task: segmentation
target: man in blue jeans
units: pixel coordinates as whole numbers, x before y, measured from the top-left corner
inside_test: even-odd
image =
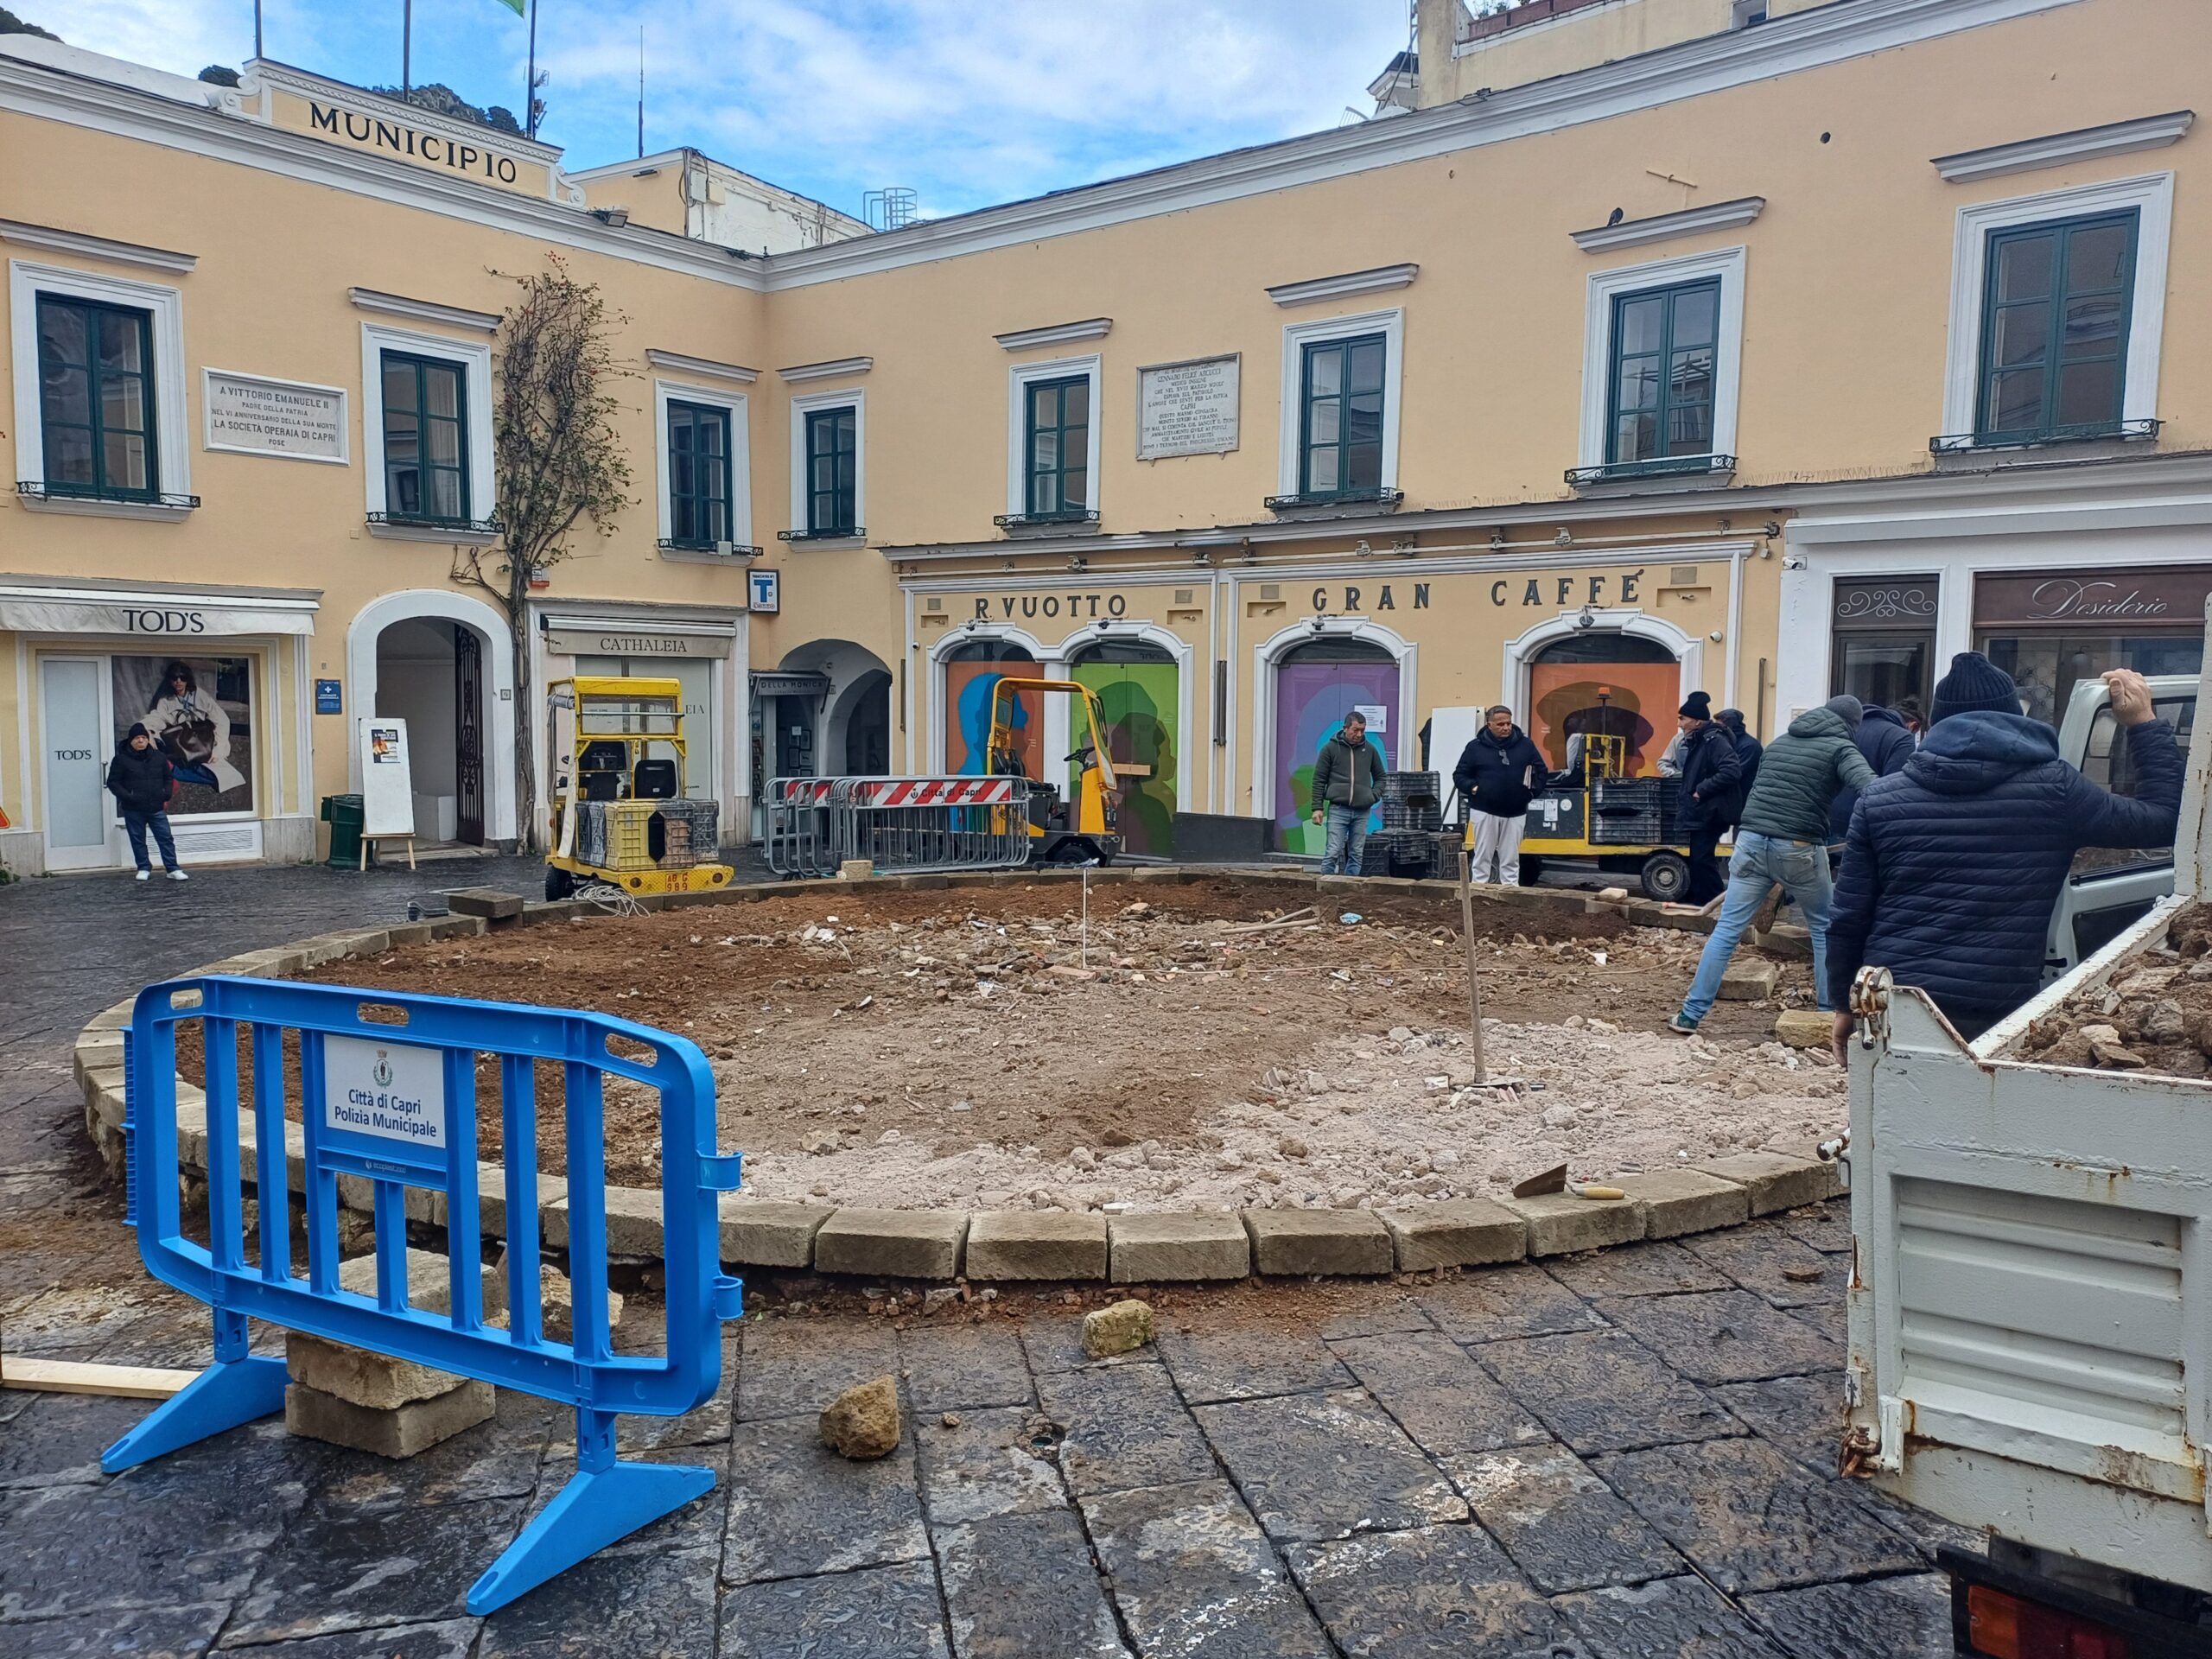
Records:
[[[175,779],[173,765],[152,741],[147,727],[135,723],[118,747],[106,773],[106,786],[116,798],[137,867],[137,880],[147,881],[151,876],[146,842],[149,829],[159,849],[165,871],[172,880],[183,881],[188,878],[181,868],[166,810]]]
[[[1871,783],[1875,773],[1854,741],[1863,712],[1857,698],[1841,695],[1793,721],[1787,732],[1765,748],[1734,840],[1726,894],[1688,994],[1668,1029],[1692,1035],[1717,998],[1723,976],[1741,937],[1773,887],[1780,885],[1799,907],[1810,935],[1816,991],[1821,1009],[1828,1008],[1825,950],[1833,889],[1827,850],[1828,816],[1837,792]]]
[[[1365,716],[1355,711],[1346,716],[1338,732],[1323,743],[1312,774],[1313,822],[1327,824],[1322,874],[1359,874],[1370,815],[1384,786],[1382,755],[1367,741]]]

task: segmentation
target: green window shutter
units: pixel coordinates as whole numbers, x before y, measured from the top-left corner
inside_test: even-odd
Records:
[[[149,313],[42,293],[35,301],[41,446],[46,488],[49,493],[124,499],[154,499],[160,493]]]
[[[460,363],[388,350],[382,353],[383,433],[387,516],[397,520],[440,524],[471,524],[466,367]]]
[[[1605,462],[1617,467],[1707,455],[1713,453],[1720,283],[1715,278],[1618,296],[1612,303]]]
[[[1387,355],[1386,336],[1378,334],[1306,344],[1301,358],[1298,495],[1321,499],[1370,494],[1381,490]]]
[[[1088,512],[1091,504],[1089,476],[1090,383],[1087,375],[1028,383],[1025,389],[1026,515],[1034,518],[1075,517]]]
[[[679,547],[705,549],[733,538],[731,512],[733,462],[729,412],[725,409],[672,401],[668,405],[668,440],[671,542]]]
[[[835,535],[857,529],[857,410],[851,405],[840,408],[810,411],[805,416],[804,432],[807,463],[806,531],[812,535]]]
[[[2091,436],[2118,429],[2124,410],[2126,358],[2131,321],[2139,214],[2133,211],[1993,231],[1987,240],[1974,436],[1979,442],[2003,442],[2070,435]]]

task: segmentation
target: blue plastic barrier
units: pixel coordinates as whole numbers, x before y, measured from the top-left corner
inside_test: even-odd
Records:
[[[690,1040],[599,1014],[256,979],[208,976],[149,986],[138,996],[126,1043],[126,1158],[141,1254],[154,1277],[212,1306],[216,1363],[104,1453],[103,1468],[115,1472],[283,1408],[285,1362],[248,1352],[249,1317],[559,1402],[576,1410],[578,1471],[470,1589],[468,1610],[485,1614],[714,1486],[712,1469],[620,1461],[614,1453],[617,1413],[678,1415],[709,1400],[721,1382],[720,1321],[741,1316],[741,1282],[720,1274],[716,1194],[739,1186],[741,1155],[716,1153],[714,1082],[702,1054]],[[614,1354],[607,1319],[602,1084],[608,1074],[656,1088],[660,1102],[667,1335],[664,1357]],[[572,1343],[547,1340],[541,1325],[535,1064],[560,1063],[564,1080]],[[496,1058],[504,1140],[508,1325],[487,1325],[483,1314],[477,1136],[479,1057]],[[181,1227],[176,1027],[200,1021],[204,1038],[209,1246],[186,1239]],[[404,1199],[410,1186],[443,1194],[452,1271],[448,1314],[409,1306]],[[344,1176],[372,1184],[377,1271],[374,1299],[340,1287],[337,1182]],[[285,1124],[287,1033],[296,1034],[302,1122],[307,1276],[296,1274]],[[238,1033],[251,1044],[251,1143],[240,1135]],[[250,1175],[259,1198],[257,1250],[246,1259],[241,1192]]]

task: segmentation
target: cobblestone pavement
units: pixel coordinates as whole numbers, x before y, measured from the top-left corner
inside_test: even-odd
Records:
[[[528,1396],[502,1395],[498,1418],[405,1465],[293,1439],[265,1421],[111,1480],[98,1453],[150,1408],[143,1402],[0,1390],[0,1659],[250,1651],[276,1659],[486,1659],[512,1655],[720,1655],[730,1659],[1093,1659],[1113,1655],[1395,1659],[1929,1659],[1950,1652],[1944,1586],[1929,1552],[1967,1535],[1834,1475],[1848,1230],[1840,1203],[1707,1236],[1406,1284],[1176,1294],[1155,1350],[1088,1363],[1057,1293],[910,1319],[757,1312],[730,1335],[717,1398],[683,1420],[625,1420],[626,1454],[715,1467],[715,1491],[485,1621],[464,1615],[466,1586],[564,1479],[574,1454],[566,1417]],[[89,879],[0,891],[0,957],[9,988],[0,1047],[0,1322],[9,1350],[183,1366],[207,1359],[206,1310],[151,1287],[83,1144],[67,1046],[80,1022],[135,983],[236,950],[401,913],[409,895],[480,879],[519,885],[526,866],[490,861],[343,881],[316,870],[213,873],[181,890]],[[815,1412],[841,1387],[895,1371],[910,1409],[902,1446],[881,1463],[846,1464],[816,1444]],[[651,1342],[656,1310],[638,1305],[622,1340]]]

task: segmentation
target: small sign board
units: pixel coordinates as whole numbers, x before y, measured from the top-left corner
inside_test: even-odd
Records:
[[[775,613],[779,611],[779,570],[773,569],[756,569],[748,573],[749,607],[753,613]]]
[[[342,683],[337,679],[319,679],[315,682],[315,711],[318,715],[338,715],[343,713]]]
[[[412,836],[416,832],[406,723],[403,718],[378,716],[361,720],[359,732],[365,840],[391,836]]]
[[[1140,368],[1138,459],[1147,460],[1235,451],[1239,446],[1240,356],[1223,356]]]
[[[382,1043],[333,1034],[323,1039],[324,1128],[425,1149],[443,1150],[448,1145],[448,1112],[442,1051],[404,1045]]]
[[[343,464],[348,461],[345,393],[342,389],[207,368],[204,372],[205,447],[210,449]]]
[[[1386,704],[1354,705],[1353,712],[1362,716],[1370,734],[1382,736],[1389,732],[1389,709]]]

